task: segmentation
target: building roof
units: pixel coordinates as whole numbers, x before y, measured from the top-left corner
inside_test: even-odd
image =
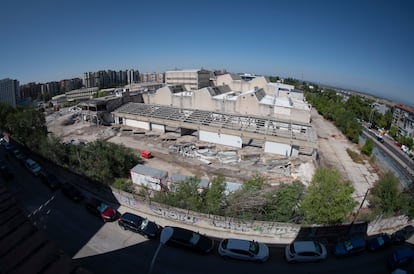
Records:
[[[239,95],[239,94],[233,91],[229,91],[231,92],[228,92],[214,96],[213,99],[219,100],[236,101]]]
[[[233,81],[234,80],[242,80],[241,76],[237,74],[229,74]]]
[[[180,174],[172,174],[169,178],[169,180],[168,181],[172,183],[179,183],[187,181],[188,179],[192,177],[193,176],[188,176]],[[198,185],[199,188],[206,188],[208,187],[210,183],[208,179],[206,178],[200,178],[200,181]]]
[[[186,180],[190,177],[185,175],[179,174],[173,174],[169,177],[169,181],[172,183],[177,183],[186,181]]]
[[[232,91],[228,85],[220,85],[222,86],[206,87],[212,97],[225,93]]]
[[[156,169],[151,167],[138,164],[131,169],[131,172],[134,172],[155,178],[165,178],[168,176],[168,172],[163,170]]]
[[[291,108],[307,110],[309,110],[309,105],[304,102],[300,100],[296,100],[288,97],[282,97],[267,95],[259,102],[262,104],[273,106]]]
[[[184,69],[180,70],[172,70],[164,72],[166,73],[172,73],[181,72],[179,73],[183,72],[187,72],[192,73],[200,71],[200,69]]]
[[[400,105],[396,105],[396,107],[406,111],[410,113],[414,114],[414,109],[411,108],[402,104],[398,104]]]

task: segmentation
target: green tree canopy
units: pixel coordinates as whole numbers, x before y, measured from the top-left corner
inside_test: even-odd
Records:
[[[374,186],[371,192],[369,199],[370,203],[377,212],[377,213],[387,215],[385,216],[390,216],[398,212],[407,208],[408,202],[406,196],[402,195],[400,188],[400,183],[398,177],[393,173],[389,171],[383,175],[380,179]]]
[[[43,113],[32,108],[28,108],[20,111],[14,112],[9,118],[6,126],[13,138],[31,149],[37,151],[40,143],[43,138],[47,135],[47,130],[45,118]]]
[[[365,143],[361,149],[361,153],[362,153],[368,156],[371,156],[372,153],[375,146],[375,145],[374,141],[370,138],[367,138]]]
[[[333,169],[319,168],[316,171],[309,186],[301,206],[305,221],[308,223],[327,224],[338,224],[343,222],[350,213],[357,203],[353,200],[352,195],[354,189],[348,181],[342,181],[339,171]]]
[[[300,204],[302,200],[304,195],[305,187],[300,181],[296,181],[291,184],[283,184],[279,186],[275,191],[270,192],[265,196],[267,197],[265,207],[264,205],[265,212],[267,219],[280,222],[293,222],[297,223],[301,221]]]
[[[166,202],[171,205],[177,207],[197,211],[203,211],[203,200],[202,196],[198,191],[198,186],[200,182],[200,177],[190,177],[185,181],[176,183],[174,187],[164,198],[167,198]]]
[[[210,187],[204,190],[204,193],[203,193],[205,201],[205,209],[207,213],[215,214],[219,215],[222,214],[222,209],[225,202],[225,177],[221,175],[218,176],[212,179]]]

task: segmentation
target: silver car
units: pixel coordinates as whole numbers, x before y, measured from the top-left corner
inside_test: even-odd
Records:
[[[223,239],[219,245],[218,252],[222,257],[227,258],[231,258],[251,261],[260,262],[264,262],[268,260],[269,256],[269,249],[265,244],[254,241],[245,240],[237,239]]]
[[[290,245],[286,246],[285,251],[285,257],[287,261],[291,263],[300,262],[309,262],[320,261],[327,258],[327,251],[325,246],[321,243],[316,241],[293,241]]]

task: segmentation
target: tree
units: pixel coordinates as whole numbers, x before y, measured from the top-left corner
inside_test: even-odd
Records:
[[[308,223],[329,224],[329,225],[342,223],[357,204],[353,199],[352,196],[354,189],[348,181],[342,181],[339,171],[333,169],[319,168],[316,171],[309,186],[301,206],[305,221]]]
[[[372,153],[375,145],[374,141],[370,138],[367,138],[365,143],[361,149],[361,153],[362,153],[368,156],[371,156]]]
[[[7,122],[7,127],[10,133],[14,139],[20,142],[31,149],[37,151],[40,143],[43,138],[47,135],[46,121],[43,113],[38,111],[33,108],[29,108],[13,113],[9,118]]]
[[[17,110],[10,105],[9,104],[1,103],[0,104],[0,130],[4,130],[10,133],[10,128],[8,127],[10,119],[12,119],[13,114],[17,111]]]
[[[376,212],[388,216],[392,215],[397,212],[404,209],[408,207],[408,202],[405,196],[401,194],[399,187],[400,183],[398,177],[393,173],[389,171],[382,176],[380,180],[376,183],[371,192],[371,196],[369,198],[370,203]]]
[[[203,201],[202,196],[198,191],[198,186],[200,182],[200,178],[196,177],[191,177],[184,181],[176,184],[176,186],[173,190],[168,193],[168,200],[171,205],[181,208],[186,209],[197,211],[202,211],[203,207]]]
[[[204,190],[205,208],[207,212],[208,213],[215,214],[219,215],[222,214],[222,209],[224,204],[225,198],[225,177],[221,175],[220,175],[212,179],[210,187]]]
[[[300,204],[304,195],[305,187],[300,181],[296,181],[291,184],[283,184],[279,186],[277,190],[273,191],[266,195],[267,199],[264,207],[266,216],[268,220],[280,222],[292,222],[299,223],[301,219]]]
[[[393,126],[391,126],[388,132],[389,135],[395,139],[397,137],[398,129],[397,127]]]
[[[263,219],[264,207],[266,200],[265,196],[262,189],[265,184],[265,178],[258,174],[256,174],[243,183],[243,187],[239,190],[230,194],[228,198],[228,205],[225,211],[227,216],[232,216],[244,219],[248,219],[252,220],[257,219]]]

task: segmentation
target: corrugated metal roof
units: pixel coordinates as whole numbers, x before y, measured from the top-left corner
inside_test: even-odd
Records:
[[[172,183],[177,183],[186,181],[186,180],[190,177],[185,175],[179,174],[173,174],[169,177],[169,181]]]
[[[138,164],[131,169],[131,171],[141,174],[153,177],[154,178],[165,178],[168,176],[168,172],[163,170],[156,169],[151,167],[139,164]]]

